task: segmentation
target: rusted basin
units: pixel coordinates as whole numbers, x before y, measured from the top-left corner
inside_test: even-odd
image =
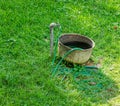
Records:
[[[73,34],[69,33],[65,34],[62,34],[59,39],[58,44],[58,48],[59,54],[61,57],[65,55],[65,53],[66,53],[70,50],[75,48],[79,48],[82,50],[76,50],[70,53],[65,59],[67,61],[74,63],[82,64],[86,62],[87,62],[91,55],[92,51],[93,47],[94,49],[95,44],[93,40],[89,38],[78,34],[74,34],[73,32]]]

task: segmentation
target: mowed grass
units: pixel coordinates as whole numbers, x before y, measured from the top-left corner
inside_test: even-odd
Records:
[[[0,0],[0,105],[3,106],[111,106],[120,105],[120,67],[119,63],[120,59],[120,0],[88,0],[90,1],[82,0],[30,0]],[[80,70],[78,66],[75,72],[79,71],[80,79],[76,82],[74,81],[72,74],[68,75],[65,80],[61,81],[62,77],[51,77],[51,67],[52,59],[49,54],[50,44],[49,37],[50,39],[49,24],[52,22],[56,22],[61,24],[62,28],[62,33],[78,33],[87,36],[91,38],[95,41],[96,45],[93,51],[92,58],[96,63],[100,63],[101,68],[96,72],[92,71]],[[55,38],[57,38],[57,34],[59,30],[55,29]],[[92,84],[93,81],[97,84]]]

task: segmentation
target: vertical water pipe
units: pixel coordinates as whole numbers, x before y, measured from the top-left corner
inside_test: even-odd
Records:
[[[60,24],[55,23],[51,23],[50,26],[50,56],[52,57],[53,56],[53,52],[54,40],[54,32],[53,34],[54,30],[53,32],[54,27],[58,26],[59,28]]]

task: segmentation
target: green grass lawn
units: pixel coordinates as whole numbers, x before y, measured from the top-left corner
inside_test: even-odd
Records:
[[[0,105],[3,106],[116,106],[120,105],[120,1],[118,0],[5,0],[0,0]],[[96,63],[100,62],[101,68],[97,71],[88,71],[81,69],[79,72],[80,78],[76,83],[73,78],[74,72],[67,75],[67,78],[61,81],[62,77],[51,77],[51,67],[52,59],[49,54],[50,44],[49,37],[50,39],[49,24],[52,22],[56,22],[61,24],[62,28],[62,33],[78,33],[87,36],[91,38],[95,41],[96,45],[94,49],[91,57]],[[57,34],[59,30],[55,29],[55,38],[57,38]],[[97,84],[91,84],[90,85],[91,81]],[[77,67],[78,72],[79,67]]]

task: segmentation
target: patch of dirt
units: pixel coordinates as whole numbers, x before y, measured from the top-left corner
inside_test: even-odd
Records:
[[[101,68],[102,66],[103,58],[100,58],[96,64],[95,61],[91,59],[90,59],[83,65],[90,66],[96,66],[97,68]]]

